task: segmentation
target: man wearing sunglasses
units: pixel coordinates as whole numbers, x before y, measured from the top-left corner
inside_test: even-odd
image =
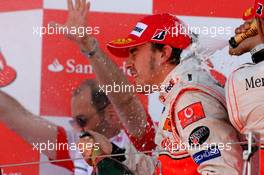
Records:
[[[9,128],[14,131],[25,140],[33,145],[37,143],[47,143],[48,141],[51,143],[71,144],[79,142],[79,132],[84,130],[89,131],[95,136],[99,144],[103,144],[109,154],[124,153],[125,151],[124,147],[129,144],[129,140],[123,131],[120,132],[121,126],[116,113],[105,94],[99,91],[96,81],[92,80],[85,80],[74,92],[72,97],[71,106],[72,114],[73,118],[70,122],[76,132],[68,131],[61,127],[56,125],[45,119],[33,114],[23,107],[18,101],[2,91],[0,91],[0,121],[4,123]],[[93,170],[82,158],[74,161],[66,161],[54,163],[54,164],[69,170],[62,174],[67,174],[72,172],[76,175],[85,175],[90,174]],[[70,150],[64,149],[57,150],[43,150],[43,153],[51,160],[75,158],[81,158],[82,156],[78,150]],[[127,159],[123,156],[113,157],[120,161],[124,161]],[[138,147],[142,147],[143,142],[137,145]]]

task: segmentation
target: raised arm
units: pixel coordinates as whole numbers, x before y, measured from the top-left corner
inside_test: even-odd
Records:
[[[119,69],[115,63],[113,63],[99,47],[96,38],[88,35],[83,36],[83,37],[77,34],[75,35],[69,35],[71,34],[65,36],[76,42],[80,47],[82,51],[86,53],[90,53],[89,57],[89,61],[93,67],[98,80],[103,85],[110,85],[114,83],[117,84],[130,85],[127,79],[125,76]],[[134,93],[130,92],[121,92],[115,93],[110,91],[107,95],[113,104],[114,104],[115,108],[119,114],[120,119],[123,123],[130,134],[139,137],[144,136],[147,122],[147,116],[143,106],[138,98]],[[89,13],[90,3],[86,3],[86,0],[75,0],[75,4],[74,6],[72,0],[68,0],[68,7],[69,13],[67,22],[63,25],[56,25],[57,27],[61,26],[70,28],[73,27],[86,27],[87,25],[86,20]]]
[[[0,122],[2,122],[9,128],[15,132],[19,135],[26,141],[34,146],[38,143],[47,143],[48,140],[53,143],[56,143],[57,135],[57,126],[44,119],[40,118],[40,117],[33,114],[27,110],[15,99],[4,92],[0,90]],[[49,158],[54,159],[56,158],[56,150],[52,150],[48,151],[48,150],[42,153],[46,154]]]

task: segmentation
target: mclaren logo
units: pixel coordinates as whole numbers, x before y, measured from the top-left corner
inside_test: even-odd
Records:
[[[16,78],[17,73],[16,72],[13,68],[8,65],[7,64],[5,59],[2,53],[0,51],[0,87],[4,87],[7,86],[13,82]]]

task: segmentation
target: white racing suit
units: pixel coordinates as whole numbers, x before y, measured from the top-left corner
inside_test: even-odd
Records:
[[[162,85],[163,89],[160,95],[160,99],[165,107],[162,114],[155,140],[160,152],[160,160],[162,165],[161,170],[164,175],[171,174],[195,174],[199,173],[190,171],[198,166],[198,172],[203,175],[240,175],[242,168],[242,148],[238,145],[232,145],[228,143],[238,141],[237,137],[237,133],[230,123],[229,124],[224,95],[224,90],[209,74],[206,70],[203,70],[198,59],[193,57],[182,61],[167,77]],[[185,160],[187,161],[180,167],[175,167],[173,162],[179,160]],[[187,160],[191,156],[193,160]]]
[[[233,72],[230,76],[226,85],[226,92],[227,106],[230,119],[233,125],[240,133],[245,134],[251,131],[254,132],[259,133],[261,139],[264,139],[264,61],[257,64],[245,64],[241,66]],[[261,168],[261,174],[264,174],[264,158],[263,142],[262,140],[261,158],[260,162],[262,163]]]

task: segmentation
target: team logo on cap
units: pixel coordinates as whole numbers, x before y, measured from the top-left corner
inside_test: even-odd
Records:
[[[259,2],[257,4],[256,14],[260,16],[262,16],[263,12],[263,4]]]
[[[138,23],[137,24],[131,33],[132,34],[138,37],[142,37],[141,36],[147,28],[149,26],[143,23],[140,22]]]
[[[16,76],[16,72],[12,67],[8,66],[4,58],[4,57],[0,51],[0,87],[4,87],[10,84],[15,80]]]
[[[255,14],[254,13],[254,9],[251,7],[249,8],[244,12],[243,16],[243,20],[249,20],[253,18]]]
[[[163,41],[165,38],[166,34],[166,30],[161,29],[157,29],[154,35],[153,34],[152,40]]]
[[[122,39],[117,39],[111,42],[113,44],[123,45],[124,44],[128,44],[134,41],[135,40],[133,40],[130,38],[124,38]]]

